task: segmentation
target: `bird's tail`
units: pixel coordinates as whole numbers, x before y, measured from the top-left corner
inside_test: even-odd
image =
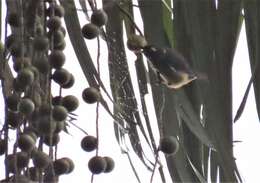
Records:
[[[195,75],[197,80],[209,81],[208,75],[204,73],[198,72],[196,72]]]

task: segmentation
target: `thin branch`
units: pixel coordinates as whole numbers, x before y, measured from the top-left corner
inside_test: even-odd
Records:
[[[159,155],[159,151],[157,150],[155,158],[155,161],[152,173],[150,180],[150,183],[154,182],[153,181],[154,173],[155,175],[156,166],[158,163]]]
[[[128,152],[124,152],[127,156],[131,167],[133,171],[138,182],[139,183],[141,183],[141,181],[135,168],[131,158]]]
[[[132,16],[125,10],[117,3],[115,3],[116,5],[123,14],[126,15],[126,16],[131,22],[134,26],[135,28],[142,37],[143,35],[143,33],[142,32],[134,21]]]
[[[77,125],[72,122],[73,121],[68,121],[68,122],[78,129],[84,133],[84,134],[89,135],[86,131]]]
[[[99,102],[97,102],[96,111],[96,133],[97,143],[96,156],[98,156],[99,144]]]

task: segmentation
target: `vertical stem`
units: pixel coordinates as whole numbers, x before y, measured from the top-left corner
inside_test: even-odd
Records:
[[[154,173],[155,175],[156,166],[158,163],[159,155],[159,151],[157,150],[156,154],[155,161],[152,173],[150,181],[150,183],[154,182],[153,181]]]

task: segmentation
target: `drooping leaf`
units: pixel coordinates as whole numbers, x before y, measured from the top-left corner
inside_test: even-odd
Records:
[[[87,46],[81,33],[81,29],[76,9],[75,5],[73,0],[60,0],[61,5],[63,6],[66,12],[64,18],[66,26],[70,39],[71,43],[73,47],[83,72],[90,86],[97,88],[101,87],[108,96],[110,96],[109,95],[100,78],[99,77],[98,73],[92,61],[90,54],[89,54]],[[102,97],[101,103],[110,115],[117,120],[117,117],[113,115],[108,106],[107,102]]]
[[[179,136],[180,130],[179,122],[176,111],[174,108],[176,102],[174,99],[174,94],[171,90],[167,89],[162,85],[156,85],[156,77],[152,70],[149,69],[149,75],[151,83],[153,95],[154,105],[156,113],[159,128],[161,136]],[[165,32],[162,20],[162,2],[158,1],[138,1],[143,21],[144,27],[145,38],[147,39],[148,43],[163,47],[170,47],[168,39]],[[191,182],[198,181],[192,170],[184,154],[181,151],[173,157],[167,157],[167,165],[171,176],[173,180],[184,182]],[[151,13],[155,11],[157,13]]]
[[[162,16],[164,28],[167,38],[172,48],[174,45],[174,36],[173,27],[173,23],[172,19],[173,15],[171,7],[172,6],[171,1],[172,0],[165,0],[165,2],[162,9],[163,9],[163,14]]]
[[[258,61],[260,57],[260,46],[259,42],[260,38],[259,34],[260,32],[260,25],[259,21],[260,15],[260,6],[259,1],[255,0],[244,0],[243,3],[244,7],[244,11],[245,23],[247,39],[248,49],[250,61],[254,89],[256,105],[257,108],[258,118],[260,117],[260,97],[259,93],[260,89],[260,85],[259,76],[260,78],[259,71],[260,65],[259,65]],[[255,77],[254,75],[255,72]]]
[[[119,112],[124,118],[124,123],[128,124],[130,129],[128,135],[132,145],[132,147],[143,163],[150,169],[150,165],[146,161],[145,154],[143,149],[142,144],[139,143],[140,139],[139,134],[137,128],[140,129],[142,135],[146,141],[149,146],[150,142],[148,138],[144,129],[138,109],[137,103],[129,71],[127,61],[124,45],[123,32],[123,20],[120,15],[120,10],[116,4],[108,6],[107,7],[104,1],[104,6],[110,20],[106,25],[106,29],[108,52],[108,59],[109,67],[110,81],[112,92],[113,98],[116,105],[120,107],[121,110],[115,112]],[[119,130],[116,127],[115,130]],[[121,132],[115,132],[119,134]]]

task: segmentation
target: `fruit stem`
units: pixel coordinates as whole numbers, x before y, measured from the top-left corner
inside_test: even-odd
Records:
[[[99,102],[97,102],[96,111],[96,133],[97,143],[96,156],[98,156],[99,146]]]

